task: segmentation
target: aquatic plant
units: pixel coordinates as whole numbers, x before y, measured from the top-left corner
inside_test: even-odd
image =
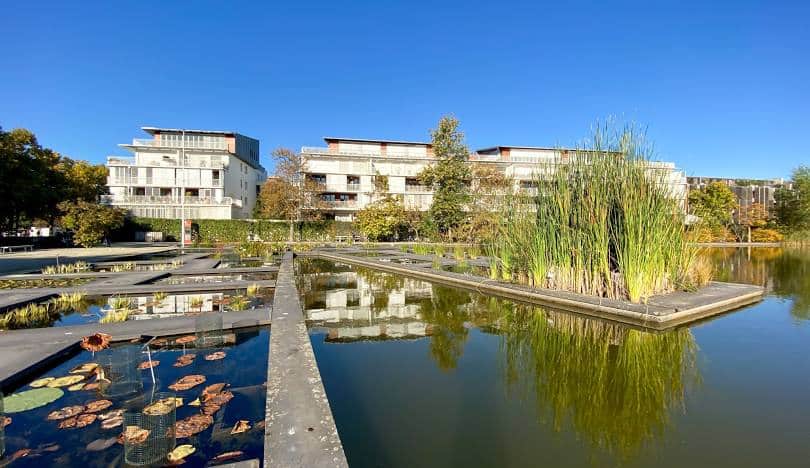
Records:
[[[441,259],[439,256],[434,255],[432,259],[432,265],[431,263],[432,268],[436,270],[440,270],[442,266]]]
[[[0,318],[0,329],[11,329],[30,328],[46,326],[50,325],[58,317],[58,313],[51,309],[47,303],[44,304],[30,303],[22,307],[5,312]]]
[[[124,309],[119,310],[109,310],[99,319],[99,323],[105,324],[112,323],[117,323],[127,321],[131,312],[130,310]]]
[[[250,303],[247,297],[239,295],[236,295],[231,297],[228,304],[229,308],[233,311],[241,311],[246,309]]]
[[[419,244],[415,244],[413,247],[413,253],[419,255],[429,255],[431,252],[431,246],[427,244],[421,243]]]
[[[204,303],[204,299],[202,297],[197,296],[190,298],[189,306],[193,309],[201,309]]]
[[[82,261],[78,261],[71,264],[63,264],[46,266],[41,270],[42,274],[50,275],[77,273],[91,270],[90,269],[90,265],[86,262]]]
[[[255,297],[259,292],[260,288],[258,284],[252,283],[254,284],[249,285],[246,290],[246,295],[249,297]]]
[[[73,291],[75,292],[66,293],[64,292],[59,294],[56,298],[52,299],[52,302],[60,306],[70,306],[80,304],[86,297],[87,293],[83,291]]]
[[[167,292],[159,291],[153,294],[153,299],[156,303],[160,303],[164,301],[168,296]]]
[[[433,251],[436,256],[443,257],[445,254],[446,250],[445,245],[441,244],[435,244],[433,247]]]
[[[602,127],[596,131],[590,148],[577,150],[539,168],[534,181],[537,187],[537,195],[520,192],[505,198],[498,237],[491,247],[500,262],[501,278],[547,288],[567,290],[583,294],[642,302],[651,296],[687,287],[695,256],[684,229],[684,215],[677,201],[669,191],[668,173],[650,160],[651,150],[639,132],[629,126],[616,134]]]
[[[464,248],[460,245],[456,244],[453,249],[453,253],[454,259],[458,261],[462,261],[465,259],[465,255]]]
[[[124,296],[115,296],[109,299],[110,307],[115,310],[130,309],[132,302],[132,298]]]
[[[4,411],[10,414],[26,411],[44,406],[60,398],[64,395],[64,391],[59,388],[43,387],[45,388],[37,388],[15,393],[8,396],[3,399]]]

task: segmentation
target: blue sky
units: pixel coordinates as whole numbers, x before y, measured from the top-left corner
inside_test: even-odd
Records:
[[[646,126],[661,158],[675,162],[689,174],[737,177],[781,177],[800,163],[810,163],[807,141],[810,129],[810,1],[672,1],[615,2],[597,1],[535,2],[414,1],[239,2],[144,1],[132,2],[4,2],[0,23],[0,127],[27,127],[36,133],[43,144],[72,157],[101,162],[109,154],[127,154],[115,145],[143,136],[140,125],[233,130],[261,139],[263,163],[270,168],[268,154],[276,146],[322,145],[322,136],[423,140],[441,115],[451,113],[460,119],[471,149],[494,145],[570,145],[586,137],[595,121],[612,116]]]

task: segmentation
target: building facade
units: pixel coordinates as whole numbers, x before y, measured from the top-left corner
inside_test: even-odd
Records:
[[[142,127],[150,135],[150,139],[133,139],[132,143],[118,145],[134,153],[132,157],[111,156],[107,158],[109,195],[104,200],[111,205],[126,209],[135,216],[159,218],[180,219],[183,212],[188,219],[227,219],[252,217],[260,187],[267,177],[266,172],[259,162],[259,141],[234,132]]]
[[[775,193],[780,188],[792,189],[792,185],[790,182],[780,178],[774,179],[736,179],[709,177],[687,177],[687,181],[689,190],[700,190],[712,183],[718,182],[728,186],[735,195],[738,207],[734,214],[736,220],[740,213],[745,213],[754,205],[760,205],[763,209],[766,216],[773,216],[775,207]]]
[[[407,209],[425,211],[430,208],[433,196],[432,188],[419,184],[418,175],[426,166],[436,162],[431,143],[325,137],[326,147],[303,147],[300,152],[305,162],[305,177],[319,190],[326,214],[331,218],[341,221],[351,221],[356,213],[374,200],[375,194],[374,177],[386,176],[388,184],[388,194],[401,197]],[[515,188],[531,190],[538,172],[552,163],[566,161],[575,151],[557,148],[505,146],[497,146],[478,150],[470,154],[469,160],[471,164],[493,165],[513,181]],[[684,174],[672,163],[652,162],[648,164],[649,171],[663,171],[663,178],[670,187],[671,193],[685,206],[687,190]]]

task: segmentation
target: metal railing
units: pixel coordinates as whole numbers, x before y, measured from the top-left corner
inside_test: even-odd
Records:
[[[405,187],[405,191],[408,192],[430,192],[433,190],[428,187],[429,186],[421,185],[410,185],[406,184]]]
[[[305,147],[307,146],[301,148],[301,153],[310,154],[332,155],[343,156],[384,158],[405,159],[433,159],[433,156],[428,154],[422,155],[401,154],[393,153],[372,152],[346,151],[340,151],[328,148],[329,147]]]
[[[182,202],[179,197],[167,196],[135,195],[103,195],[101,198],[102,203],[109,204],[159,204],[178,205]],[[236,200],[231,197],[223,197],[218,200],[212,197],[196,197],[187,195],[184,200],[185,204],[192,205],[234,205],[241,206],[241,200]]]
[[[213,160],[193,158],[186,158],[185,164],[180,165],[177,159],[173,158],[166,158],[149,162],[143,162],[138,163],[135,158],[115,157],[107,157],[107,164],[111,166],[153,167],[162,167],[179,168],[184,167],[189,168],[224,169],[226,166],[222,160]]]
[[[109,182],[110,185],[140,185],[149,186],[172,187],[180,187],[180,182],[174,179],[158,179],[147,177],[110,177]],[[194,186],[219,188],[223,187],[223,179],[212,179],[210,183],[201,183],[198,181],[194,181],[194,183],[186,183],[185,185],[190,185]]]
[[[166,140],[144,139],[133,139],[132,146],[146,146],[153,147],[176,148],[182,148],[184,144],[179,140]],[[186,141],[185,146],[186,149],[203,149],[226,150],[228,149],[228,143],[224,140],[219,141]]]
[[[340,200],[325,200],[323,201],[328,207],[337,208],[353,208],[357,206],[357,200],[350,200],[346,201]]]

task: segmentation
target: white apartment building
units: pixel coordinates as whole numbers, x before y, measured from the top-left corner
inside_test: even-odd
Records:
[[[109,195],[104,198],[107,203],[127,210],[136,216],[145,217],[179,219],[184,213],[186,219],[217,219],[252,218],[260,187],[267,178],[266,172],[259,162],[259,141],[234,132],[143,127],[141,128],[152,137],[148,139],[133,139],[132,143],[118,145],[134,153],[132,157],[111,156],[107,158]]]
[[[340,221],[352,221],[355,213],[373,201],[375,192],[373,182],[375,175],[387,176],[389,193],[402,198],[407,209],[427,211],[432,203],[433,194],[431,188],[421,185],[417,177],[422,169],[436,160],[430,143],[416,142],[325,137],[326,147],[302,147],[301,153],[305,161],[305,176],[319,187],[321,199],[326,203],[328,216]],[[556,148],[506,146],[496,146],[478,150],[470,154],[469,162],[496,166],[515,182],[515,188],[531,190],[534,185],[533,179],[544,164],[567,161],[576,150]],[[682,171],[676,169],[674,163],[664,162],[652,162],[648,164],[649,171],[661,171],[673,195],[684,207],[687,191],[686,179]]]

